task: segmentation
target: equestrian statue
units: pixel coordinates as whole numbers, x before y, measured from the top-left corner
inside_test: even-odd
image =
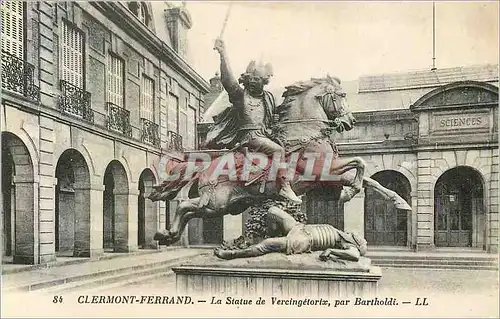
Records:
[[[224,44],[221,39],[217,39],[214,48],[220,54],[220,73],[223,86],[228,94],[231,105],[215,117],[202,150],[197,151],[211,157],[208,164],[192,172],[193,163],[171,157],[159,169],[168,175],[184,176],[185,178],[168,179],[156,186],[149,197],[152,201],[167,200],[180,200],[170,229],[157,232],[154,237],[162,245],[170,245],[179,240],[186,225],[190,219],[222,216],[228,214],[237,215],[249,208],[270,200],[290,202],[297,205],[301,203],[301,194],[326,187],[340,190],[332,193],[332,200],[336,200],[341,205],[350,200],[365,187],[372,188],[394,204],[399,209],[410,210],[408,203],[395,192],[387,189],[374,180],[364,176],[365,163],[361,157],[344,158],[339,156],[334,137],[353,128],[355,121],[347,103],[346,95],[338,78],[329,76],[298,82],[286,87],[281,105],[276,105],[274,96],[264,89],[273,74],[271,65],[252,61],[238,80],[233,76]],[[226,254],[218,249],[220,258],[235,257],[230,253]],[[337,231],[335,239],[343,237]],[[279,252],[286,246],[280,245]]]

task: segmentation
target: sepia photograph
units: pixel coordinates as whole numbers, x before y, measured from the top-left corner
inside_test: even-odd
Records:
[[[253,318],[499,318],[499,152],[498,143],[499,69],[499,1],[35,1],[1,0],[1,10],[1,221],[1,318]]]

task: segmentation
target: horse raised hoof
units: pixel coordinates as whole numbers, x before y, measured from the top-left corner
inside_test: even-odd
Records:
[[[343,187],[341,191],[341,193],[339,197],[339,202],[342,203],[350,201],[354,196],[360,192],[360,190],[356,188],[352,187]]]
[[[156,232],[153,238],[156,241],[158,241],[158,244],[161,245],[167,246],[171,245],[174,241],[169,231],[167,229],[166,231],[160,232]]]
[[[400,197],[401,198],[397,198],[393,199],[394,205],[398,209],[407,210],[411,210],[411,206],[403,199]]]
[[[410,205],[402,198],[398,195],[390,199],[393,201],[394,205],[397,209],[406,210],[407,210],[411,211],[412,209]]]

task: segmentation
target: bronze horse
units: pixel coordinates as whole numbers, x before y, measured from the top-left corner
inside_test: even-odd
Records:
[[[286,146],[289,159],[292,153],[298,155],[292,187],[296,194],[301,195],[310,190],[327,186],[341,187],[338,203],[342,204],[353,198],[364,187],[370,187],[392,202],[398,209],[411,210],[410,205],[396,193],[381,186],[378,182],[363,176],[365,164],[361,157],[343,158],[339,157],[334,141],[334,135],[352,129],[355,119],[349,110],[345,94],[340,85],[340,80],[329,76],[322,79],[313,79],[288,86],[283,94],[284,102],[278,106],[276,111],[279,117],[274,134]],[[258,174],[251,182],[238,181],[222,176],[213,177],[214,168],[218,166],[223,155],[217,154],[207,169],[199,172],[190,180],[167,182],[155,187],[149,198],[154,201],[176,199],[180,200],[171,228],[162,232],[157,232],[154,237],[160,244],[169,245],[179,240],[188,221],[193,218],[215,217],[229,214],[236,215],[241,213],[250,206],[264,200],[279,196],[275,180],[267,179],[265,174]],[[168,161],[166,169],[171,171],[184,172],[187,162],[173,163]],[[241,169],[241,161],[247,157],[240,147],[234,154],[231,152],[225,153],[235,157],[237,169]],[[325,174],[324,165],[329,166],[328,175],[336,177],[325,181],[321,176]],[[313,166],[311,159],[311,155],[315,156]],[[311,178],[303,178],[305,173]],[[269,171],[269,165],[264,172]]]

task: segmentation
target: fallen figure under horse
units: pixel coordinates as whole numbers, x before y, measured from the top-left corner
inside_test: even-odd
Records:
[[[361,157],[340,158],[335,143],[335,135],[352,129],[355,120],[348,108],[346,96],[341,87],[339,79],[328,77],[321,79],[314,79],[289,86],[283,95],[285,101],[275,109],[276,119],[272,135],[284,145],[287,151],[285,160],[289,163],[293,156],[296,160],[291,188],[299,196],[311,190],[323,188],[327,185],[341,188],[339,197],[334,199],[341,205],[350,200],[365,187],[371,188],[393,203],[398,209],[411,210],[407,202],[395,192],[384,187],[372,179],[364,176],[365,164]],[[168,159],[160,169],[168,176],[179,174],[179,178],[166,181],[155,187],[149,198],[154,201],[175,199],[180,201],[170,229],[155,234],[154,238],[162,245],[169,245],[179,240],[184,229],[190,219],[222,216],[228,214],[239,215],[249,207],[271,198],[280,198],[279,178],[268,178],[271,171],[280,169],[280,163],[272,160],[258,171],[254,169],[248,180],[238,179],[246,163],[254,163],[254,159],[248,159],[249,154],[244,152],[244,143],[228,151],[219,150],[211,153],[211,160],[209,164],[198,171],[187,173],[190,178],[181,178],[186,169],[194,163]],[[321,180],[326,166],[329,176],[335,176],[330,180]],[[314,162],[309,158],[314,154]],[[222,169],[227,174],[219,174]],[[231,166],[231,157],[235,166]],[[236,178],[229,178],[235,174]],[[235,109],[230,107],[229,112]],[[230,167],[236,171],[231,172]]]

